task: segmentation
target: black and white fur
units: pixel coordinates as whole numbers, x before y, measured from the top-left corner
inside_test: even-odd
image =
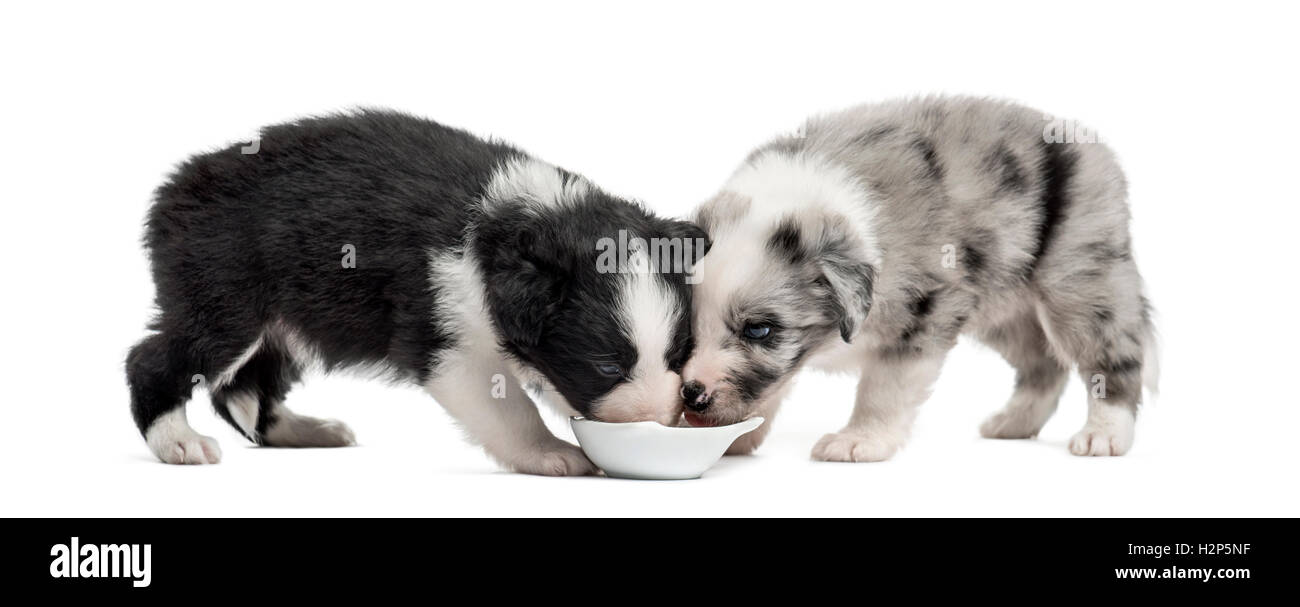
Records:
[[[1076,365],[1090,393],[1088,421],[1068,446],[1077,455],[1123,455],[1132,444],[1144,369],[1154,387],[1153,328],[1130,243],[1125,179],[1110,150],[1100,143],[1059,143],[1045,135],[1049,122],[1041,113],[1011,104],[975,98],[927,98],[864,106],[812,119],[795,135],[779,138],[755,151],[715,197],[699,208],[696,220],[712,238],[713,248],[697,269],[694,330],[697,349],[683,371],[687,421],[699,426],[729,423],[757,414],[769,422],[732,445],[731,453],[748,453],[762,442],[796,371],[805,366],[856,373],[860,378],[853,414],[844,429],[825,436],[813,449],[814,459],[838,461],[879,461],[890,457],[903,445],[918,407],[927,398],[948,351],[964,333],[998,350],[1018,371],[1014,393],[1004,409],[982,424],[982,435],[995,438],[1033,438],[1056,408],[1070,368]]]
[[[595,242],[623,230],[641,237],[702,238],[704,234],[691,224],[657,218],[635,204],[605,193],[581,177],[529,157],[512,147],[418,118],[386,111],[363,111],[267,127],[252,155],[237,146],[191,158],[159,189],[147,223],[146,244],[151,255],[159,312],[151,335],[132,348],[126,365],[133,415],[151,450],[164,462],[202,464],[220,461],[218,444],[189,427],[183,408],[195,384],[204,379],[218,413],[251,441],[269,446],[320,447],[352,445],[353,433],[342,423],[299,415],[284,406],[285,395],[311,364],[330,370],[360,366],[422,385],[493,458],[516,471],[552,475],[587,474],[595,469],[578,448],[551,435],[522,386],[536,387],[562,411],[608,421],[654,420],[671,424],[679,415],[680,368],[691,350],[688,287],[682,275],[597,271]]]

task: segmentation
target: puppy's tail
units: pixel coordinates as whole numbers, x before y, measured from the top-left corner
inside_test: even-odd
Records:
[[[1159,336],[1156,330],[1154,320],[1154,310],[1144,295],[1142,300],[1144,308],[1143,313],[1144,350],[1143,359],[1142,382],[1149,396],[1153,399],[1157,397],[1159,392],[1158,387],[1160,371],[1160,353]]]

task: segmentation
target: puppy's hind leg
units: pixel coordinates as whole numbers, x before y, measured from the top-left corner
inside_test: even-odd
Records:
[[[347,425],[338,420],[317,418],[294,413],[278,401],[273,401],[269,410],[263,412],[266,421],[262,444],[273,447],[312,447],[323,448],[352,446],[356,444],[355,434]]]
[[[1055,348],[1066,353],[1076,362],[1088,392],[1088,417],[1083,429],[1070,440],[1069,451],[1076,455],[1109,456],[1123,455],[1132,447],[1136,416],[1142,395],[1144,367],[1156,361],[1147,359],[1152,347],[1153,332],[1145,299],[1141,296],[1141,283],[1131,259],[1126,262],[1096,269],[1085,275],[1087,291],[1073,294],[1067,289],[1045,290],[1044,302],[1039,309],[1039,315],[1049,339]]]
[[[197,433],[188,423],[185,413],[185,404],[190,399],[195,382],[193,378],[203,378],[200,363],[192,357],[193,350],[189,342],[172,334],[164,332],[147,337],[132,348],[125,363],[133,417],[149,448],[161,461],[171,464],[214,464],[221,460],[221,451],[215,439]]]
[[[296,414],[284,406],[283,402],[292,386],[301,379],[301,368],[290,356],[287,350],[271,337],[267,337],[255,354],[244,363],[227,383],[221,386],[212,396],[213,405],[222,417],[249,440],[261,445],[276,447],[340,447],[356,444],[353,432],[342,422]]]
[[[1056,410],[1069,375],[1068,367],[1056,359],[1050,350],[1050,346],[1039,322],[1034,314],[1028,313],[1016,320],[995,328],[981,335],[983,341],[998,351],[1016,370],[1016,382],[1013,394],[1004,408],[984,421],[980,428],[981,435],[987,438],[1008,439],[1023,439],[1035,437]]]

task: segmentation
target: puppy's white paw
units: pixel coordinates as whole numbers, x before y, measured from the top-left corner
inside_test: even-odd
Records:
[[[195,433],[190,437],[176,440],[158,447],[150,446],[162,462],[170,464],[215,464],[220,462],[221,456],[221,451],[215,439]]]
[[[987,418],[980,426],[980,433],[982,437],[996,439],[1024,439],[1035,438],[1043,425],[1034,419],[1030,419],[1023,410],[1003,410]]]
[[[356,440],[354,432],[344,423],[338,420],[327,419],[319,426],[319,431],[329,446],[352,446],[356,444]]]
[[[150,426],[146,434],[146,442],[154,454],[162,461],[169,464],[217,464],[221,458],[221,451],[215,439],[198,434],[188,425],[183,408],[179,408],[156,419]]]
[[[1069,444],[1069,449],[1072,454],[1082,456],[1120,456],[1128,452],[1134,442],[1135,414],[1131,409],[1121,406],[1094,403],[1090,405],[1089,418],[1083,429],[1072,437]]]
[[[1080,456],[1117,456],[1124,455],[1131,448],[1134,438],[1131,427],[1127,433],[1117,432],[1114,428],[1100,429],[1086,426],[1083,430],[1075,434],[1070,441],[1069,449],[1072,454]]]
[[[555,444],[539,451],[514,459],[510,467],[519,473],[549,476],[581,476],[597,474],[598,469],[585,455],[579,447],[557,440]]]
[[[341,421],[330,419],[322,419],[289,413],[281,408],[281,417],[265,432],[264,443],[270,446],[285,447],[313,447],[322,448],[351,446],[356,444],[355,436],[352,430]]]
[[[826,434],[812,449],[812,458],[821,461],[846,462],[877,462],[886,460],[893,456],[903,444],[900,440],[879,437],[868,434],[848,431]]]

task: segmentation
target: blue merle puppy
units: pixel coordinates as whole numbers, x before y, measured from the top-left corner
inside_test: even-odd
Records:
[[[815,460],[880,462],[902,447],[919,405],[926,400],[947,353],[963,333],[993,347],[1017,370],[1011,401],[980,428],[986,438],[1033,438],[1053,413],[1073,366],[1089,387],[1089,413],[1085,425],[1068,444],[1074,455],[1122,455],[1130,449],[1145,374],[1154,390],[1153,326],[1130,244],[1125,178],[1111,151],[1088,132],[1045,119],[1042,113],[1008,103],[975,98],[937,97],[863,106],[811,119],[795,135],[780,137],[755,151],[716,195],[698,210],[696,222],[708,232],[714,246],[698,267],[694,302],[696,351],[683,370],[686,421],[695,425],[725,424],[758,414],[769,421],[732,445],[731,453],[751,452],[763,440],[797,370],[807,366],[853,373],[860,378],[853,413],[844,429],[824,436],[812,449]]]

